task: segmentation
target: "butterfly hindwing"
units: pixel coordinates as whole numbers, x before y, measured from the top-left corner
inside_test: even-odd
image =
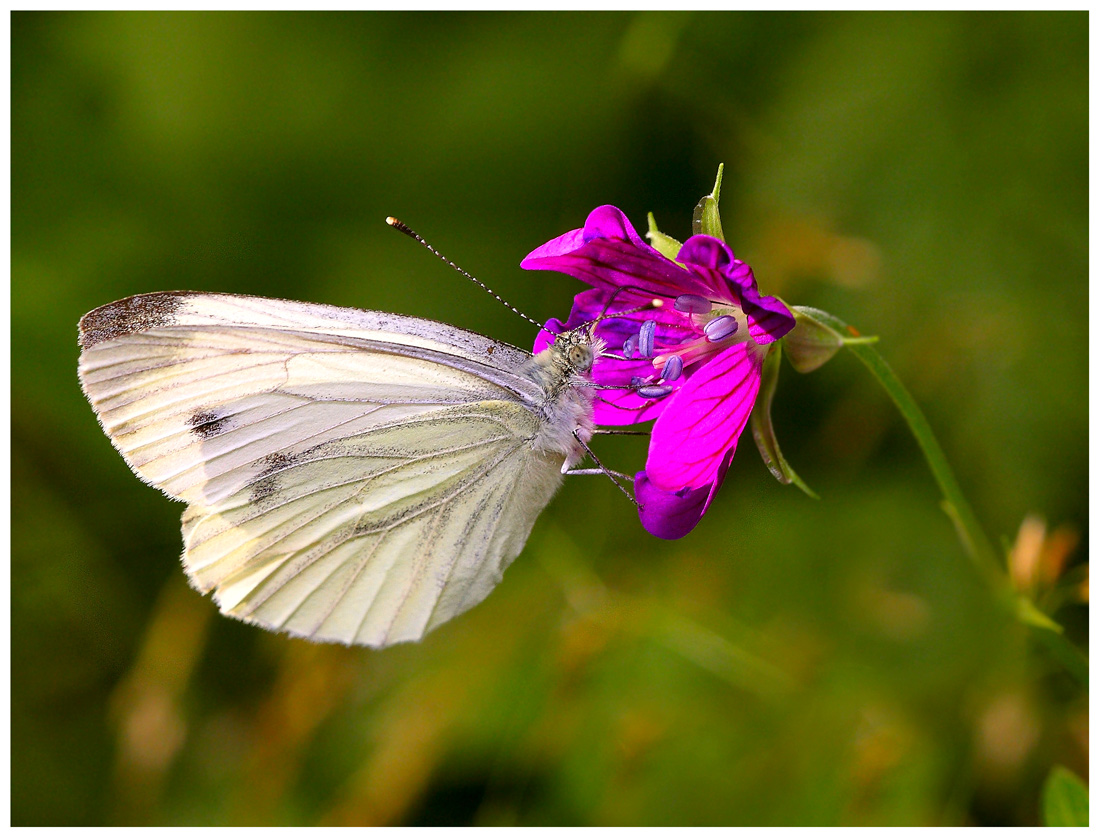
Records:
[[[298,457],[273,459],[269,473],[214,509],[189,508],[184,527],[186,569],[200,590],[212,589],[222,611],[270,628],[321,639],[376,646],[414,638],[481,601],[499,581],[504,569],[522,548],[537,515],[561,482],[560,459],[531,451],[528,441],[537,428],[529,412],[512,402],[483,402],[430,414],[397,427],[381,428],[318,447]]]

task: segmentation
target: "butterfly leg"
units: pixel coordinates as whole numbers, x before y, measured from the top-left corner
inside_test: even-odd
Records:
[[[620,472],[609,469],[604,469],[594,468],[592,469],[575,469],[566,471],[564,475],[599,475],[610,476],[630,482],[634,478]]]
[[[572,435],[597,465],[600,472],[608,476],[620,491],[637,506],[641,506],[633,496],[619,481],[616,477],[615,472],[609,471],[603,464],[596,455],[575,430]],[[617,476],[624,479],[630,479],[624,475],[618,474]],[[577,473],[575,472],[565,472],[568,473]]]

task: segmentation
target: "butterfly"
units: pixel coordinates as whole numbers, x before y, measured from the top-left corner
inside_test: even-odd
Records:
[[[603,347],[588,326],[564,333],[538,355],[446,324],[408,316],[248,296],[168,291],[135,296],[94,309],[80,320],[79,380],[106,433],[138,477],[188,505],[182,517],[184,568],[194,588],[212,594],[222,613],[269,629],[315,640],[380,647],[416,639],[483,600],[522,549],[538,516],[562,482],[562,474],[585,456],[594,427],[590,368]]]

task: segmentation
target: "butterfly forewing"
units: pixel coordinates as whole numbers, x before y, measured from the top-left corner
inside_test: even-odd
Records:
[[[445,406],[495,398],[530,402],[539,399],[539,389],[512,371],[530,358],[525,352],[452,327],[407,317],[259,298],[198,294],[149,294],[96,309],[82,320],[81,381],[106,431],[138,475],[180,500],[210,503],[229,495],[263,470],[265,456],[288,452]]]
[[[380,646],[418,637],[484,598],[525,542],[535,519],[559,485],[563,455],[531,447],[540,429],[543,388],[519,371],[532,357],[521,350],[449,326],[409,317],[258,298],[202,294],[150,294],[99,308],[81,320],[81,380],[104,428],[137,474],[190,506],[184,516],[185,566],[195,586],[213,594],[224,612],[268,627],[318,639]]]

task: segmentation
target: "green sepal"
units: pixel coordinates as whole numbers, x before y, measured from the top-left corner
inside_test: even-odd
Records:
[[[1064,633],[1063,627],[1037,608],[1035,604],[1026,596],[1019,596],[1016,601],[1016,616],[1020,622],[1038,628],[1051,631],[1058,634]]]
[[[844,344],[843,337],[816,317],[817,311],[811,308],[796,306],[792,308],[795,319],[795,327],[785,336],[784,341],[791,364],[799,373],[809,373],[819,368],[834,356]]]
[[[658,230],[654,216],[651,211],[648,215],[648,222],[649,226],[646,236],[651,246],[668,259],[675,261],[682,245],[679,241]]]
[[[704,234],[725,241],[718,207],[724,164],[720,164],[718,170],[714,187],[711,193],[703,197],[694,209],[692,226],[693,234]]]
[[[1089,802],[1088,797],[1088,788],[1080,778],[1063,766],[1057,765],[1052,769],[1045,782],[1042,793],[1042,811],[1044,825],[1050,827],[1087,827]]]
[[[784,484],[794,484],[812,498],[819,499],[818,495],[805,484],[783,457],[776,438],[771,417],[771,406],[777,386],[782,350],[780,343],[775,343],[764,359],[760,390],[750,418],[753,437],[765,463],[777,480]]]
[[[789,359],[793,367],[800,373],[809,373],[819,368],[834,356],[842,346],[877,343],[878,336],[859,337],[843,335],[827,324],[825,319],[828,315],[816,309],[802,306],[790,306],[796,321],[795,327],[784,339]]]

